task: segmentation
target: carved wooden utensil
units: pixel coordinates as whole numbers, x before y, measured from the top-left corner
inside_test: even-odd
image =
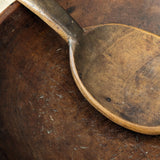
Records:
[[[160,133],[160,57],[160,37],[142,30],[133,27],[120,24],[109,24],[90,27],[85,31],[53,0],[18,0],[21,3],[32,11],[37,15],[58,33],[69,45],[70,63],[72,74],[77,85],[80,90],[85,97],[94,107],[108,118],[118,124],[124,127],[140,133],[155,135]]]

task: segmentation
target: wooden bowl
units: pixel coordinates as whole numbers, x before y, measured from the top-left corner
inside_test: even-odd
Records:
[[[121,159],[159,159],[160,146],[159,137],[147,136],[142,135],[127,130],[113,123],[98,112],[85,100],[77,88],[74,82],[70,72],[68,57],[68,46],[58,35],[43,22],[28,10],[16,2],[5,10],[0,17],[0,56],[1,60],[0,67],[0,89],[1,93],[0,116],[0,148],[7,159],[26,160],[30,159],[34,160],[45,159],[45,160],[58,159]],[[146,0],[139,1],[123,0],[118,2],[101,0],[101,1],[93,0],[91,4],[89,0],[71,0],[67,2],[59,0],[59,3],[80,23],[82,27],[110,22],[126,24],[141,28],[156,34],[160,36],[160,15],[159,11],[160,7],[160,3],[155,0],[144,1]]]

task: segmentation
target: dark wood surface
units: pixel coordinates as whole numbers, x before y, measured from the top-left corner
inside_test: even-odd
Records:
[[[69,14],[66,14],[66,11],[54,0],[44,0],[46,1],[40,0],[18,0],[18,1],[34,13],[39,17],[55,31],[67,42],[68,42],[70,38],[75,39],[76,39],[83,33],[83,29],[79,26]]]
[[[39,17],[63,38],[67,42],[69,43],[70,66],[74,80],[83,95],[95,108],[108,118],[117,124],[136,132],[151,135],[160,135],[160,123],[159,119],[160,101],[159,89],[160,87],[159,70],[160,36],[134,27],[122,24],[114,23],[93,26],[87,28],[88,32],[84,28],[84,31],[62,7],[54,0],[17,0]]]
[[[160,159],[160,136],[147,136],[129,131],[113,123],[98,112],[86,101],[77,88],[71,75],[69,65],[68,46],[58,35],[38,18],[23,7],[21,5],[1,23],[0,28],[0,98],[0,147],[3,152],[4,157],[10,160],[54,160],[84,159],[107,160],[124,160],[128,159],[147,160],[156,160]],[[58,2],[65,8],[82,27],[99,24],[114,22],[132,25],[152,32],[160,35],[160,12],[160,2],[153,0],[146,1],[144,0],[124,0],[120,1],[98,0],[68,0],[70,1],[59,0]]]

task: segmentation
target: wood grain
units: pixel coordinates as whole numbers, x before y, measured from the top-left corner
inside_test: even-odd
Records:
[[[83,32],[83,29],[74,21],[72,17],[70,17],[60,5],[54,0],[44,0],[46,1],[38,0],[18,0],[19,2],[29,9],[38,16],[53,29],[67,42],[68,42],[70,38],[74,39],[78,39],[78,37],[80,37]]]
[[[159,134],[160,132],[159,109],[160,104],[159,90],[160,86],[159,79],[159,56],[160,50],[159,46],[160,42],[160,37],[142,30],[132,27],[119,24],[110,24],[107,25],[96,27],[85,35],[76,47],[74,57],[75,55],[75,63],[82,82],[87,90],[82,92],[93,105],[106,116],[115,122],[123,126],[138,132],[149,134]],[[88,94],[84,93],[88,91]],[[96,103],[93,99],[97,101]]]
[[[160,136],[147,136],[129,131],[113,123],[98,112],[86,101],[78,90],[71,75],[69,66],[68,47],[66,43],[51,29],[34,15],[20,5],[14,13],[10,14],[0,26],[0,55],[1,59],[0,72],[0,88],[1,92],[0,101],[0,144],[1,148],[9,160],[26,160],[30,159],[35,160],[43,159],[47,160],[72,159],[91,159],[95,160],[100,159],[109,160],[113,159],[122,160],[127,159],[156,160],[160,158]],[[95,0],[91,1],[87,0],[70,0],[66,1],[60,0],[58,2],[66,9],[70,12],[74,19],[83,27],[103,23],[113,22],[133,25],[160,35],[159,33],[160,16],[158,11],[160,6],[158,1],[135,0],[109,1],[103,0],[99,1]],[[155,7],[157,8],[156,12],[152,9]]]
[[[159,119],[160,99],[157,88],[160,88],[159,80],[159,61],[148,63],[159,56],[160,48],[159,50],[160,37],[145,31],[133,27],[120,24],[113,24],[98,26],[94,26],[94,31],[83,33],[83,31],[73,19],[53,0],[40,1],[34,0],[29,1],[27,0],[19,0],[23,4],[41,18],[45,22],[65,39],[69,44],[70,50],[70,61],[72,73],[76,83],[83,94],[91,104],[108,118],[118,124],[134,131],[146,134],[154,134],[152,135],[160,134],[160,123]],[[141,69],[140,74],[144,72],[148,75],[148,79],[143,75],[141,79],[137,73]],[[112,101],[111,97],[113,98],[113,102],[109,104],[107,103]],[[152,76],[149,73],[154,72]],[[147,63],[147,69],[145,66]]]

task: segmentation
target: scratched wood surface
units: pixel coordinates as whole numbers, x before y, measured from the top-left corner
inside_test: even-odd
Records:
[[[68,45],[51,29],[38,18],[22,6],[11,6],[16,9],[6,17],[0,25],[0,95],[0,147],[3,152],[2,156],[6,159],[13,160],[26,160],[31,159],[35,160],[70,159],[117,160],[131,159],[144,160],[155,160],[160,158],[160,136],[147,136],[129,131],[113,123],[98,112],[85,100],[77,88],[74,82],[70,72],[68,57]],[[133,25],[160,35],[159,24],[160,26],[160,2],[153,0],[146,1],[144,0],[122,0],[118,2],[114,1],[96,0],[91,1],[87,0],[68,0],[70,1],[59,0],[58,2],[67,10],[82,27],[110,22],[114,22]]]
[[[132,129],[141,133],[151,134],[151,132],[155,134],[155,127],[159,127],[160,123],[159,118],[160,114],[159,109],[160,102],[159,91],[160,84],[159,77],[159,65],[160,61],[159,57],[160,49],[159,45],[160,43],[160,37],[142,30],[127,26],[118,24],[109,24],[107,25],[97,27],[83,36],[76,47],[75,52],[75,64],[81,79],[87,89],[102,106],[112,113],[118,117],[126,120],[123,124],[126,128]],[[133,124],[137,124],[142,127],[149,127],[147,128],[139,128],[136,126],[131,126]],[[117,119],[116,123],[121,124],[121,119]],[[105,115],[112,119],[109,114]],[[126,122],[133,122],[129,124]]]

